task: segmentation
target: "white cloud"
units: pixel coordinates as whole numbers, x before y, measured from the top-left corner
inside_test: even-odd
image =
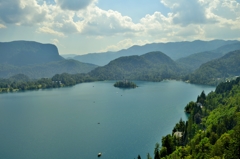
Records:
[[[112,51],[117,51],[122,49],[126,49],[134,45],[144,45],[150,42],[146,40],[142,41],[144,40],[139,40],[134,42],[134,41],[131,40],[133,39],[125,39],[119,42],[115,45],[111,45],[106,48],[103,50],[101,50],[101,52]]]
[[[40,33],[45,33],[55,35],[60,37],[64,37],[64,34],[60,32],[59,32],[47,27],[43,27],[39,28],[37,32]]]
[[[126,34],[130,32],[137,32],[142,31],[141,25],[133,23],[132,19],[130,17],[126,16],[122,16],[119,12],[111,10],[106,11],[99,8],[95,6],[95,7],[90,8],[85,12],[79,12],[77,16],[84,19],[77,24],[81,27],[81,33],[96,36],[103,36],[101,35],[107,36],[111,36],[119,34]]]
[[[5,28],[7,28],[5,25],[1,24],[0,25],[0,29]]]
[[[206,17],[205,10],[205,6],[200,2],[202,1],[194,0],[161,0],[161,4],[162,2],[163,4],[171,9],[173,15],[173,19],[172,19],[175,24],[180,24],[186,26],[184,25],[193,24],[202,24],[207,22],[208,20]]]
[[[77,11],[83,9],[84,9],[92,3],[96,1],[94,0],[56,0],[56,3],[64,10],[70,10]]]
[[[42,22],[45,20],[47,12],[45,11],[44,6],[39,6],[35,0],[10,0],[6,1],[2,0],[0,2],[0,21],[1,21],[5,23],[11,23],[21,25],[34,25]]]
[[[60,42],[59,41],[58,39],[51,39],[52,43],[56,45]]]

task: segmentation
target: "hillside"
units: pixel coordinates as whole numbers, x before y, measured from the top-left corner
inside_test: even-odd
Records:
[[[22,66],[31,65],[42,64],[50,62],[59,61],[63,60],[63,58],[59,55],[58,50],[56,46],[51,44],[43,44],[35,42],[29,41],[14,41],[12,42],[1,42],[0,45],[0,57],[1,55],[0,63],[3,64],[7,64],[17,66]]]
[[[63,73],[65,72],[74,74],[77,73],[86,73],[92,70],[97,67],[96,65],[83,63],[75,60],[67,60],[59,55],[58,50],[56,46],[51,44],[43,44],[35,42],[27,41],[15,41],[13,42],[8,42],[0,43],[0,78],[7,78],[14,75],[19,74],[24,74],[31,78],[35,78],[50,77],[54,76],[56,74]]]
[[[193,54],[183,58],[181,58],[175,61],[182,65],[186,66],[186,67],[191,69],[193,71],[200,67],[200,65],[207,62],[221,57],[227,53],[232,51],[239,50],[240,50],[240,42],[235,43],[226,45],[220,47],[215,50],[203,52]]]
[[[239,104],[240,88],[240,78],[237,79],[230,82],[221,83],[221,84],[217,86],[215,92],[212,92],[207,95],[203,92],[196,98],[196,102],[191,101],[184,109],[188,109],[189,114],[189,118],[186,122],[181,120],[176,124],[171,133],[163,137],[162,138],[161,150],[157,142],[154,152],[154,158],[162,159],[183,158],[197,158],[201,159],[210,158],[216,158],[239,159],[240,153],[239,149],[240,143],[240,108]],[[199,106],[200,102],[202,106]]]
[[[218,84],[221,80],[225,80],[225,78],[229,78],[233,77],[238,76],[240,75],[240,50],[236,50],[238,51],[233,51],[228,53],[222,57],[211,61],[204,64],[200,66],[201,67],[194,72],[195,73],[190,74],[187,78],[191,83],[208,84],[214,84],[214,85]]]
[[[24,74],[31,78],[36,79],[50,77],[54,76],[56,74],[67,73],[72,74],[83,73],[87,73],[96,68],[97,66],[95,65],[82,63],[78,61],[74,60],[61,60],[63,61],[47,63],[44,65],[35,65],[18,67],[9,65],[1,65],[0,63],[0,78],[7,78],[17,74]]]
[[[172,78],[176,78],[182,70],[172,59],[163,53],[161,52],[151,52],[146,54],[139,56],[136,55],[132,56],[121,57],[112,61],[107,65],[102,67],[99,67],[89,73],[89,75],[95,78],[102,80],[119,80],[123,79],[134,80],[141,80],[160,81],[163,79]]]
[[[115,59],[123,56],[140,55],[147,53],[147,52],[158,51],[164,52],[167,55],[174,60],[191,55],[192,54],[207,51],[214,50],[222,46],[235,43],[239,41],[226,41],[222,40],[204,41],[196,40],[198,41],[188,42],[187,41],[181,42],[175,42],[161,43],[157,43],[147,44],[143,46],[133,46],[127,49],[122,50],[115,52],[93,53],[88,54],[84,55],[81,55],[74,57],[74,59],[82,62],[95,64],[101,66],[103,66],[107,64],[111,61]]]

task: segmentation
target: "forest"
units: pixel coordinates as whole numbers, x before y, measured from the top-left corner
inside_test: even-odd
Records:
[[[125,88],[136,88],[137,86],[135,83],[130,81],[125,80],[123,81],[119,81],[114,84],[114,87]]]
[[[223,158],[230,159],[239,159],[240,153],[240,83],[240,78],[238,77],[237,79],[232,81],[219,84],[216,89],[215,92],[211,92],[207,95],[203,92],[197,97],[196,102],[192,101],[187,104],[184,111],[190,115],[187,121],[180,120],[174,127],[171,133],[163,137],[162,136],[161,147],[159,143],[156,143],[154,151],[154,156],[153,158],[147,153],[147,159],[185,159],[191,158],[202,159],[206,159],[210,158],[219,159]],[[138,159],[142,157],[139,155]]]
[[[94,79],[88,75],[86,74],[70,74],[65,73],[61,74],[57,74],[55,75],[51,78],[43,78],[36,80],[30,79],[28,76],[21,74],[16,75],[11,77],[7,79],[0,79],[0,92],[12,92],[30,90],[34,90],[50,88],[55,88],[69,86],[73,86],[73,85],[85,82],[89,82],[96,81],[96,79]]]

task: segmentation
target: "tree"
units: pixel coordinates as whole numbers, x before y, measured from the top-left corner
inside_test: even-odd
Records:
[[[154,153],[154,159],[160,159],[159,148],[159,143],[156,143]]]
[[[147,159],[152,159],[152,158],[148,152],[147,157]]]
[[[168,135],[162,138],[162,146],[165,147],[166,147],[167,151],[167,155],[171,154],[175,149],[174,141],[172,136],[169,134]]]

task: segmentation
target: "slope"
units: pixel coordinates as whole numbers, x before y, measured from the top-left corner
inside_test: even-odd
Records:
[[[218,84],[221,80],[225,80],[225,78],[229,78],[240,75],[240,50],[236,50],[228,53],[222,57],[218,59],[213,60],[204,64],[200,66],[201,67],[187,77],[189,81],[193,83],[206,84],[214,84],[214,85]]]
[[[138,57],[137,55],[131,56],[121,57],[116,59],[112,61],[107,65],[102,67],[99,67],[89,73],[91,77],[97,78],[101,80],[119,80],[123,79],[134,80],[141,80],[160,81],[164,79],[171,78],[176,78],[177,75],[182,71],[175,62],[162,52],[151,52]]]
[[[85,55],[80,55],[73,58],[82,62],[90,63],[95,64],[101,66],[108,64],[111,61],[119,57],[123,56],[140,55],[144,54],[148,52],[156,51],[160,51],[163,52],[171,58],[175,60],[180,58],[185,57],[194,53],[202,52],[212,50],[214,50],[224,45],[230,44],[238,42],[239,41],[227,41],[221,40],[205,41],[195,40],[197,41],[187,42],[188,41],[178,42],[158,43],[147,44],[143,46],[133,46],[127,49],[122,50],[115,52],[94,53],[87,54]]]
[[[238,50],[240,50],[240,42],[235,43],[226,45],[220,47],[215,50],[203,52],[198,53],[190,55],[186,57],[176,60],[176,62],[189,68],[193,71],[200,67],[200,65],[207,62],[221,57],[225,54],[231,51]]]
[[[16,41],[12,42],[8,42],[0,43],[0,78],[7,78],[14,75],[19,74],[24,74],[31,78],[35,78],[50,77],[58,73],[86,73],[92,70],[97,67],[96,65],[83,63],[75,60],[67,60],[59,55],[58,50],[56,46],[51,44],[42,44],[37,42],[27,41]]]

